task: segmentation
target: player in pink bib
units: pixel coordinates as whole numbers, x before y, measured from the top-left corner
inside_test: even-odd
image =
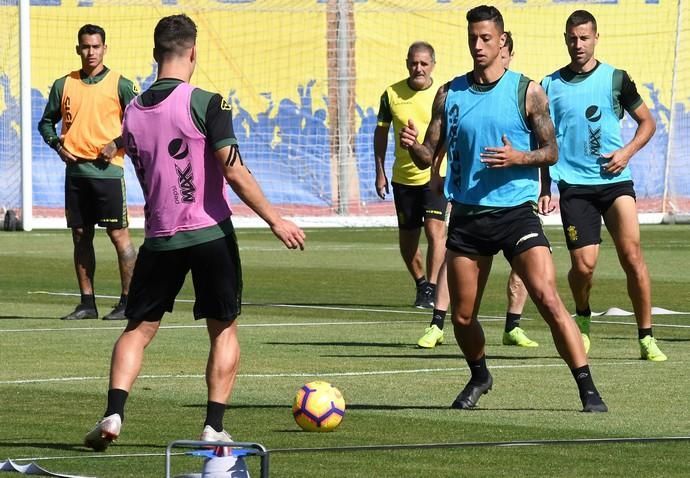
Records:
[[[242,278],[240,261],[225,187],[226,183],[255,212],[268,223],[276,237],[291,249],[304,248],[304,232],[292,222],[282,219],[268,201],[242,160],[232,126],[231,109],[221,96],[188,85],[196,64],[196,24],[185,15],[173,15],[160,20],[154,31],[154,56],[158,64],[158,78],[150,88],[135,99],[126,109],[123,127],[125,150],[133,162],[145,196],[145,240],[139,251],[134,271],[126,313],[128,325],[114,346],[106,411],[94,429],[87,434],[84,441],[86,446],[102,452],[119,435],[124,417],[125,402],[141,368],[145,348],[155,336],[164,313],[173,311],[174,300],[191,270],[195,293],[194,318],[206,320],[211,345],[206,372],[208,392],[206,418],[201,436],[203,441],[231,441],[230,435],[224,430],[223,419],[238,369],[240,349],[237,337],[237,318],[241,311]]]
[[[229,218],[231,213],[226,194],[225,181],[219,162],[214,158],[214,153],[207,145],[207,138],[193,122],[191,97],[194,87],[186,83],[179,83],[164,101],[150,106],[143,106],[137,101],[132,102],[126,110],[123,136],[126,140],[126,149],[133,162],[143,189],[146,202],[145,230],[147,238],[171,236],[180,231],[192,231],[217,224]],[[156,134],[149,134],[150,128],[154,123]]]

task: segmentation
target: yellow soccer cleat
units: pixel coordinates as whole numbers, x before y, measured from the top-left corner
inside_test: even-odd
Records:
[[[647,336],[639,340],[641,357],[642,359],[657,362],[667,361],[667,357],[659,348],[656,343],[656,339],[651,336]]]
[[[586,356],[589,352],[590,348],[590,340],[589,335],[583,334],[581,334],[585,351]]]
[[[425,329],[425,333],[419,340],[417,343],[418,347],[423,348],[432,348],[443,343],[444,334],[443,330],[434,324],[429,327]]]
[[[531,340],[519,326],[508,332],[503,333],[502,341],[503,345],[510,345],[531,348],[537,347],[540,345],[535,341]]]

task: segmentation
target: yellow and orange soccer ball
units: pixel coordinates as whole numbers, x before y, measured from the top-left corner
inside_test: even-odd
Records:
[[[346,407],[342,393],[330,383],[323,381],[313,381],[302,386],[297,392],[294,399],[292,408],[293,416],[297,424],[305,431],[327,432],[332,431],[339,426],[344,416]]]

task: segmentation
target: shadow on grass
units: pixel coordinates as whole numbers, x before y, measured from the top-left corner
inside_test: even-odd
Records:
[[[497,411],[520,412],[573,412],[578,410],[571,408],[551,408],[521,407],[477,407],[472,409],[462,410],[455,410],[450,408],[450,405],[402,405],[380,404],[367,404],[347,403],[347,411],[358,410],[381,410],[385,411],[416,410],[447,410],[453,413],[495,412]],[[237,409],[278,409],[282,410],[291,409],[292,405],[287,403],[285,404],[231,404],[228,410]],[[205,408],[206,404],[191,404],[182,406],[186,408]]]
[[[0,320],[57,320],[60,318],[56,316],[49,317],[33,316],[6,316],[0,315]]]
[[[460,353],[450,354],[440,354],[435,351],[430,353],[404,354],[321,354],[320,357],[328,357],[335,358],[339,357],[358,358],[380,358],[384,359],[389,358],[416,359],[437,360],[455,360],[457,359],[464,360],[464,356]],[[551,359],[561,361],[560,357],[555,355],[523,355],[509,356],[487,355],[487,360],[516,360],[520,361],[531,360],[546,360]]]
[[[591,339],[593,346],[599,341],[603,342],[608,341],[615,342],[630,341],[634,340],[637,344],[637,337],[633,335],[629,336],[610,336],[602,337],[592,336]],[[655,338],[658,343],[670,342],[690,342],[690,337],[681,338],[675,337],[660,337],[655,334],[654,338]]]
[[[13,442],[0,441],[0,449],[5,448],[31,448],[45,450],[52,450],[69,451],[94,453],[94,451],[86,447],[81,443],[57,443],[33,442],[11,441]],[[145,443],[134,444],[128,443],[126,447],[139,448],[165,449],[166,445]]]
[[[283,307],[288,308],[292,307],[301,308],[301,307],[308,308],[312,307],[317,308],[371,308],[386,309],[386,312],[400,312],[401,310],[407,314],[411,312],[414,314],[430,314],[431,309],[421,309],[405,304],[384,304],[370,303],[330,302],[326,303],[314,302],[293,302],[289,303],[273,302],[269,302],[261,303],[252,301],[242,302],[242,307]]]
[[[332,346],[373,347],[396,348],[402,348],[415,349],[418,348],[414,345],[404,343],[376,342],[362,342],[358,341],[348,342],[331,342],[333,341],[325,342],[311,342],[302,341],[298,342],[265,342],[266,345],[310,346]]]

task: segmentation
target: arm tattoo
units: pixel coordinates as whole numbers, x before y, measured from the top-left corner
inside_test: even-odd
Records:
[[[436,133],[436,146],[435,150],[438,150],[439,146],[445,142],[445,133],[446,135],[445,126],[446,121],[445,114],[445,106],[449,87],[449,83],[445,83],[439,90],[434,100],[432,115],[432,121],[436,118],[435,126],[439,129]]]
[[[440,145],[445,142],[445,105],[449,84],[445,83],[438,91],[434,99],[432,107],[432,116],[425,135],[422,145],[423,147],[414,151],[410,149],[410,154],[416,156],[421,159],[423,158],[425,163],[431,165],[435,154],[439,149]]]
[[[227,160],[226,159],[225,166],[227,167],[231,167],[235,165],[235,164],[239,159],[239,164],[243,166],[244,164],[239,150],[239,146],[236,144],[231,144],[230,149]]]
[[[555,135],[554,126],[550,116],[548,99],[543,89],[539,85],[531,84],[528,89],[527,102],[528,119],[532,130],[537,140],[538,145],[538,149],[528,152],[525,157],[527,166],[536,166],[551,165],[555,163],[558,155],[558,150]]]

